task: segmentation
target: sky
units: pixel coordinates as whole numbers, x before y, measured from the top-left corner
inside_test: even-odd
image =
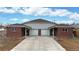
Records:
[[[28,21],[30,21],[36,19],[43,19],[48,20],[53,22],[61,24],[60,23],[68,24],[79,23],[79,7],[0,7],[0,24],[7,24],[22,23]]]

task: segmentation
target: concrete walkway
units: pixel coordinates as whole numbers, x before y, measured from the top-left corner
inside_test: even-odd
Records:
[[[25,39],[19,44],[10,51],[65,51],[65,50],[61,45],[60,47],[60,43],[59,45],[52,37],[45,37],[35,36],[37,37],[34,36],[32,37],[28,37]]]

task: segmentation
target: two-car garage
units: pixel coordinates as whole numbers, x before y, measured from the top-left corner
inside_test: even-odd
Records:
[[[35,19],[37,20],[33,20],[25,23],[23,24],[32,28],[29,29],[29,32],[27,31],[25,32],[28,32],[29,34],[29,36],[50,36],[50,31],[51,33],[53,32],[49,30],[51,29],[48,28],[55,25],[55,24],[49,21],[41,19]]]
[[[41,29],[43,30],[39,29],[35,29],[33,30],[34,29],[30,30],[30,35],[35,36],[33,35],[40,36],[46,36],[50,35],[50,31],[46,29],[47,30]]]

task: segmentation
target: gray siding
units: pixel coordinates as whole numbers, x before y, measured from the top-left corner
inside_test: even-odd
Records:
[[[24,24],[28,26],[29,26],[33,29],[49,29],[47,28],[55,25],[53,24],[32,24],[28,23],[30,24]]]

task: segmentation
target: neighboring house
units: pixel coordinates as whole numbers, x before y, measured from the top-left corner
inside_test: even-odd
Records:
[[[58,24],[45,20],[41,19],[37,19],[35,20],[29,21],[22,24],[14,24],[7,26],[7,36],[9,37],[13,36],[14,37],[29,36],[57,36],[61,37],[62,36],[71,37],[73,34],[72,27],[70,25],[66,25],[60,26],[62,25],[56,25]]]
[[[74,26],[73,32],[74,34],[74,36],[79,37],[79,24],[76,24],[71,26]]]
[[[0,26],[0,38],[7,36],[6,35],[6,33],[5,26],[1,25]]]
[[[0,25],[0,31],[4,30],[6,28],[2,25]]]

